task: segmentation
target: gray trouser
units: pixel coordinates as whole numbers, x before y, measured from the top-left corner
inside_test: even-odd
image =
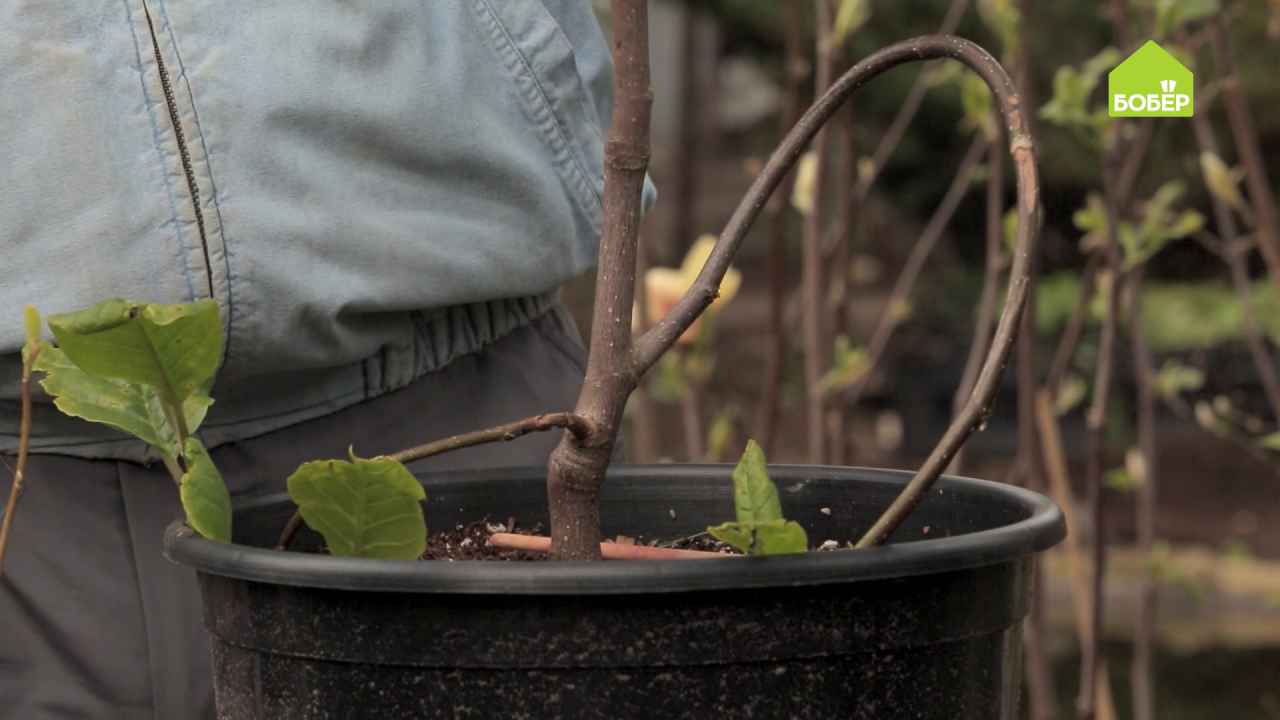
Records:
[[[161,555],[162,532],[180,513],[176,491],[164,467],[38,454],[30,458],[25,491],[15,517],[4,579],[0,581],[0,718],[18,720],[61,718],[182,720],[213,716],[208,648],[193,571],[170,564]],[[546,411],[572,409],[583,375],[583,354],[579,340],[564,316],[551,312],[472,355],[461,358],[405,388],[328,416],[214,450],[213,457],[237,496],[280,491],[293,468],[309,459],[344,456],[349,445],[365,457]],[[472,448],[418,462],[413,470],[544,464],[559,432],[529,435],[509,443]],[[0,492],[7,496],[11,478],[0,472]]]

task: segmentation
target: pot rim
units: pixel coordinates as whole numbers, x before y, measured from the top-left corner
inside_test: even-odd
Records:
[[[976,532],[861,549],[769,557],[611,562],[563,561],[531,562],[376,560],[279,551],[238,544],[219,543],[199,536],[180,519],[170,524],[164,535],[164,555],[171,561],[212,575],[286,586],[370,592],[482,595],[598,595],[653,594],[812,586],[928,575],[1010,562],[1054,546],[1067,535],[1062,512],[1049,498],[1022,488],[968,477],[942,476],[930,492],[945,496],[950,490],[1015,506],[1027,516],[1015,523]],[[818,480],[905,485],[912,472],[858,467],[802,465],[770,465],[770,473],[782,488],[795,481]],[[609,469],[605,487],[641,487],[644,480],[715,478],[724,482],[734,465],[615,465]],[[526,467],[443,473],[424,473],[417,476],[438,492],[447,487],[489,482],[525,482],[545,475],[545,468]],[[234,511],[239,512],[288,501],[285,492],[235,502]]]

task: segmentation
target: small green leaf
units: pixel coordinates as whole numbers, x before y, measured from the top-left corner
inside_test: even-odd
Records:
[[[76,366],[93,376],[147,385],[156,388],[166,401],[176,406],[194,394],[208,395],[222,355],[222,327],[216,303],[210,300],[174,305],[140,304],[114,298],[84,310],[50,317],[49,324],[61,348]]]
[[[1075,374],[1069,374],[1062,381],[1058,389],[1055,399],[1055,412],[1058,417],[1068,414],[1082,402],[1086,395],[1088,387],[1084,379]]]
[[[730,407],[716,415],[711,424],[708,432],[707,447],[707,455],[709,460],[719,462],[724,455],[732,439],[737,413],[736,408]]]
[[[1243,171],[1231,169],[1216,153],[1205,151],[1200,154],[1199,159],[1202,174],[1209,191],[1237,211],[1243,211],[1246,204],[1238,186],[1243,177]]]
[[[768,477],[766,460],[762,448],[753,440],[748,440],[746,448],[732,475],[734,486],[734,498],[737,521],[744,524],[757,524],[784,519],[776,486]]]
[[[998,130],[992,97],[988,85],[975,73],[965,73],[960,80],[960,93],[965,126],[981,131],[989,141],[994,141],[998,136]]]
[[[726,522],[716,526],[711,526],[707,528],[708,533],[717,539],[726,543],[745,554],[750,554],[753,544],[754,536],[750,528],[736,522]]]
[[[1040,111],[1041,117],[1053,124],[1082,132],[1093,145],[1100,146],[1103,132],[1111,122],[1105,107],[1091,107],[1089,101],[1102,76],[1118,64],[1121,58],[1119,51],[1110,47],[1103,50],[1080,66],[1079,70],[1070,66],[1061,67],[1055,72],[1053,97]]]
[[[1168,399],[1173,399],[1185,392],[1190,392],[1198,390],[1203,387],[1205,379],[1203,371],[1181,363],[1175,360],[1168,360],[1162,366],[1155,376],[1153,386],[1159,396]]]
[[[1280,431],[1263,436],[1256,441],[1259,446],[1265,449],[1277,452],[1280,452]]]
[[[426,546],[426,528],[421,502],[426,497],[422,486],[402,464],[389,458],[362,459],[353,457],[353,461],[328,460],[308,462],[299,467],[287,480],[288,491],[308,525],[323,536],[332,554],[339,556],[410,560],[420,557]]]
[[[171,460],[179,454],[177,432],[168,420],[156,390],[148,386],[92,376],[74,364],[61,349],[45,343],[37,359],[35,370],[46,375],[40,383],[44,390],[54,398],[55,406],[66,415],[108,425],[139,438]],[[186,399],[183,404],[188,427],[192,432],[200,426],[212,401],[207,395],[195,394]]]
[[[762,523],[750,523],[728,522],[706,528],[709,534],[745,554],[762,556],[804,553],[808,551],[808,539],[803,527],[793,521],[776,520]]]
[[[799,524],[793,521],[780,521],[759,524],[755,526],[755,545],[753,554],[762,555],[775,555],[804,553],[808,551],[808,541],[806,532]]]
[[[188,437],[184,446],[186,470],[180,481],[180,498],[189,525],[204,537],[221,542],[230,542],[232,521],[231,500],[226,484],[205,449],[195,437]]]
[[[872,368],[869,356],[864,348],[854,346],[846,335],[840,335],[835,338],[834,344],[832,368],[819,380],[819,390],[824,395],[853,386]]]

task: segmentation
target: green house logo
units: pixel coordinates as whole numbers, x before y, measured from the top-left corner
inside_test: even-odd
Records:
[[[1194,109],[1194,80],[1192,72],[1168,52],[1153,41],[1149,41],[1108,74],[1109,112],[1110,117],[1192,117]]]

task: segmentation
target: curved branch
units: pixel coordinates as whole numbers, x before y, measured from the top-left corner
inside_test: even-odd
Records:
[[[716,297],[719,285],[737,249],[769,197],[820,128],[855,90],[890,68],[909,62],[946,58],[958,60],[977,73],[991,89],[1004,122],[1017,179],[1018,229],[1006,299],[986,361],[970,397],[928,458],[898,498],[858,543],[863,547],[881,543],[916,506],[968,436],[984,423],[1001,372],[1007,359],[1028,294],[1030,259],[1035,249],[1040,223],[1039,185],[1036,168],[1034,146],[1020,96],[1011,78],[991,55],[973,42],[952,36],[929,35],[894,44],[871,55],[846,72],[801,119],[776,150],[739,205],[690,290],[664,319],[637,340],[632,349],[632,369],[638,373],[648,369]]]

